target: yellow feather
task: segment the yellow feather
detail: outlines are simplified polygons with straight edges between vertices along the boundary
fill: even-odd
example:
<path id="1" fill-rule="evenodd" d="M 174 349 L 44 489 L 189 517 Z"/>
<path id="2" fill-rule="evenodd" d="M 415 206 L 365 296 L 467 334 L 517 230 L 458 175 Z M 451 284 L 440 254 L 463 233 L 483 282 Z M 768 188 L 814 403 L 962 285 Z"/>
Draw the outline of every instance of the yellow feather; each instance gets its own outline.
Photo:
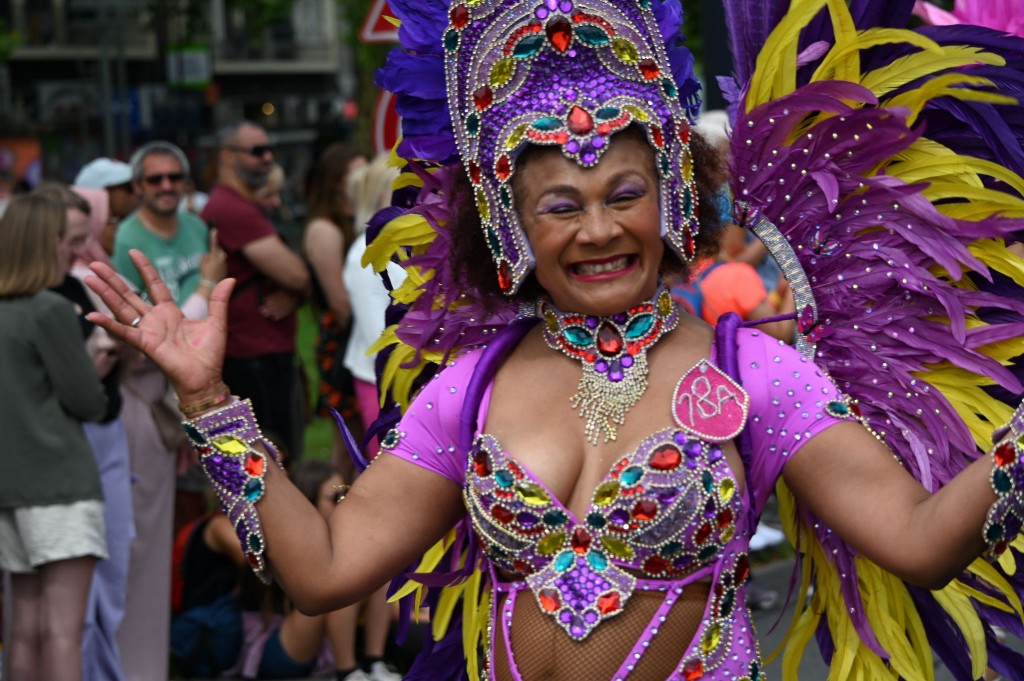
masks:
<path id="1" fill-rule="evenodd" d="M 462 597 L 465 583 L 457 585 L 445 587 L 441 592 L 436 605 L 431 611 L 431 627 L 434 640 L 440 640 L 447 634 L 453 612 Z"/>
<path id="2" fill-rule="evenodd" d="M 982 624 L 969 600 L 959 589 L 959 582 L 954 581 L 941 590 L 931 592 L 938 602 L 957 625 L 968 648 L 971 659 L 972 673 L 973 678 L 982 678 L 987 665 L 987 652 Z"/>
<path id="3" fill-rule="evenodd" d="M 800 32 L 814 17 L 824 5 L 826 0 L 794 0 L 789 11 L 770 34 L 758 55 L 747 99 L 747 112 L 761 104 L 793 91 L 796 83 L 796 61 Z"/>
<path id="4" fill-rule="evenodd" d="M 1002 65 L 1006 62 L 1002 57 L 985 52 L 978 48 L 961 46 L 941 47 L 941 57 L 931 50 L 915 53 L 895 60 L 886 66 L 864 74 L 859 82 L 880 97 L 922 77 L 948 69 L 982 63 L 993 65 Z"/>
<path id="5" fill-rule="evenodd" d="M 927 72 L 934 72 L 934 66 L 938 55 L 943 55 L 943 49 L 938 44 L 922 35 L 909 31 L 899 29 L 873 28 L 861 32 L 846 44 L 837 44 L 827 55 L 815 72 L 812 81 L 831 80 L 844 80 L 863 83 L 859 70 L 853 71 L 850 67 L 857 63 L 852 57 L 864 50 L 881 45 L 897 43 L 911 44 L 928 52 L 933 68 Z"/>
<path id="6" fill-rule="evenodd" d="M 859 38 L 855 23 L 846 4 L 845 0 L 828 0 L 827 4 L 831 15 L 832 25 L 835 37 L 835 43 L 832 51 L 842 53 L 841 57 L 835 61 L 825 60 L 830 63 L 827 72 L 833 74 L 835 79 L 856 82 L 860 76 L 860 55 L 857 45 Z"/>
<path id="7" fill-rule="evenodd" d="M 968 250 L 988 266 L 1013 279 L 1019 286 L 1024 286 L 1024 260 L 1009 251 L 1003 239 L 987 239 L 976 241 L 969 245 Z"/>
<path id="8" fill-rule="evenodd" d="M 465 585 L 463 600 L 463 616 L 462 643 L 466 656 L 469 678 L 479 678 L 478 660 L 476 653 L 483 628 L 480 618 L 479 603 L 481 596 L 482 571 L 476 569 L 468 579 Z"/>

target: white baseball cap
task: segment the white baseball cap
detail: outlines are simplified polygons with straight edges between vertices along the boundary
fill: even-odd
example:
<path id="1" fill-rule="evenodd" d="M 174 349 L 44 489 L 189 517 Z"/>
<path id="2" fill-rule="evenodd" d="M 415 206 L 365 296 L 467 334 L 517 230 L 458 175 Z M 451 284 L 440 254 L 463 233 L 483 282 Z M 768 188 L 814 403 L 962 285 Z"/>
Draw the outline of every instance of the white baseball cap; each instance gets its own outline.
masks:
<path id="1" fill-rule="evenodd" d="M 126 184 L 132 180 L 132 171 L 130 166 L 126 163 L 104 157 L 100 157 L 88 163 L 80 170 L 73 183 L 74 186 L 99 189 Z"/>

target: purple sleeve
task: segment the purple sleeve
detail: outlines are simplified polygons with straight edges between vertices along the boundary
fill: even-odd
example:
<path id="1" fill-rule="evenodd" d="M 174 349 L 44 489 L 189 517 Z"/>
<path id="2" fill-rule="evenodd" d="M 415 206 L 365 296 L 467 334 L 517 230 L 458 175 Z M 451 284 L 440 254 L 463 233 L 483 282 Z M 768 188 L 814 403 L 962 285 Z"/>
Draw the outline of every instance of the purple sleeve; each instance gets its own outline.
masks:
<path id="1" fill-rule="evenodd" d="M 752 445 L 747 480 L 756 509 L 760 510 L 770 494 L 786 462 L 807 442 L 817 434 L 842 420 L 827 414 L 825 405 L 840 396 L 832 381 L 822 370 L 792 347 L 758 330 L 740 329 L 737 335 L 739 371 L 743 387 L 751 397 L 748 424 Z"/>
<path id="2" fill-rule="evenodd" d="M 454 361 L 423 387 L 410 406 L 397 427 L 400 437 L 397 445 L 386 450 L 393 455 L 439 474 L 462 487 L 465 481 L 466 463 L 465 453 L 459 451 L 459 422 L 467 387 L 482 353 L 475 351 Z"/>

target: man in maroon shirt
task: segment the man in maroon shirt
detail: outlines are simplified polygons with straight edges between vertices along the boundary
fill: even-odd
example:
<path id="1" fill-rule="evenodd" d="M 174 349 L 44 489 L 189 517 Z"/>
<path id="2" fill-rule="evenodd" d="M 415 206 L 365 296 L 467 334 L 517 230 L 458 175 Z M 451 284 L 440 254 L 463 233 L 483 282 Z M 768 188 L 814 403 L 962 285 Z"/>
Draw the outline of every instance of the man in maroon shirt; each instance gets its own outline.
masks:
<path id="1" fill-rule="evenodd" d="M 202 218 L 212 227 L 216 227 L 219 241 L 227 256 L 228 276 L 237 279 L 229 307 L 227 345 L 223 377 L 234 394 L 251 399 L 256 415 L 266 432 L 274 434 L 297 456 L 301 439 L 301 425 L 294 420 L 295 365 L 296 310 L 303 298 L 310 279 L 304 262 L 288 248 L 262 210 L 251 198 L 265 182 L 274 158 L 267 131 L 255 123 L 243 121 L 219 131 L 219 178 L 202 213 Z"/>

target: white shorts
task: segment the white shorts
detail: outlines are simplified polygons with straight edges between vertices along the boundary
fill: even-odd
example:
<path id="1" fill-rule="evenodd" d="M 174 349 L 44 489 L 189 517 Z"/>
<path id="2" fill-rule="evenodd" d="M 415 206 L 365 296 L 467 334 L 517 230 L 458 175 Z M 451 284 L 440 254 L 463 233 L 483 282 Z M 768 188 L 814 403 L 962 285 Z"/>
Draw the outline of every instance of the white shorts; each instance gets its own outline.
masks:
<path id="1" fill-rule="evenodd" d="M 86 500 L 73 503 L 0 509 L 0 568 L 13 573 L 32 573 L 38 566 L 57 561 L 86 556 L 92 556 L 104 560 L 107 556 L 103 502 L 98 500 Z"/>

